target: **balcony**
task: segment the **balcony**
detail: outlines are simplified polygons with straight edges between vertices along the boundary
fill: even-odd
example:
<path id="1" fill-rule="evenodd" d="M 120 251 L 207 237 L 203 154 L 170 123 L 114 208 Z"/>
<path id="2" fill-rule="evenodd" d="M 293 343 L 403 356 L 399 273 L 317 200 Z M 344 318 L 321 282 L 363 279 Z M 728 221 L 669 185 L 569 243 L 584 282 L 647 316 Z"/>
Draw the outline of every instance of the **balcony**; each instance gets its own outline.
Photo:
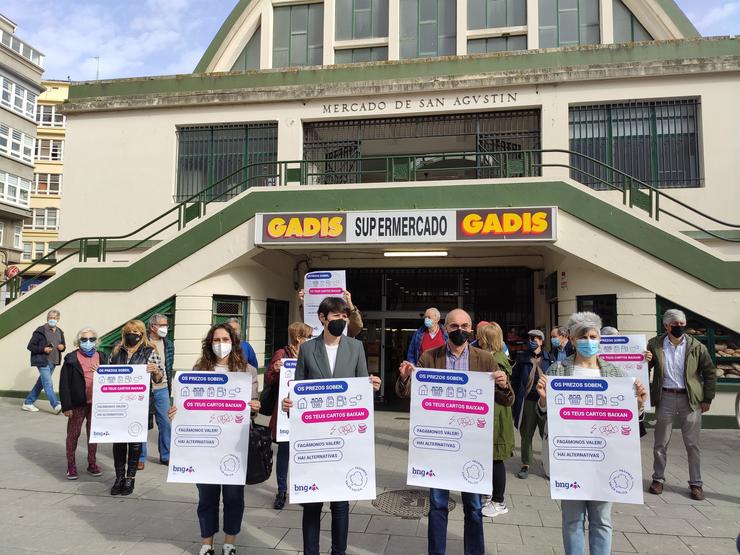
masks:
<path id="1" fill-rule="evenodd" d="M 28 60 L 37 66 L 43 68 L 44 56 L 43 54 L 12 34 L 0 29 L 0 43 L 12 50 L 24 58 Z"/>

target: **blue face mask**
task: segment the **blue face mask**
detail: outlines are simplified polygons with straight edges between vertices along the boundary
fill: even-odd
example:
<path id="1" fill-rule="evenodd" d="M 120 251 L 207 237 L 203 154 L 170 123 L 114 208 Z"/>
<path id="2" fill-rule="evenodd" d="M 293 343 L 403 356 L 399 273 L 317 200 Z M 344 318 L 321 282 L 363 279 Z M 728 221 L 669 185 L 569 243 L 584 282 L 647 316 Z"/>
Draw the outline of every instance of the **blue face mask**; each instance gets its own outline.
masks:
<path id="1" fill-rule="evenodd" d="M 539 344 L 535 341 L 531 340 L 528 342 L 529 350 L 533 352 L 537 350 L 539 348 Z"/>
<path id="2" fill-rule="evenodd" d="M 49 319 L 48 321 L 48 325 L 53 328 L 55 328 L 58 322 L 56 319 Z"/>
<path id="3" fill-rule="evenodd" d="M 552 347 L 556 348 L 560 346 L 560 341 L 558 337 L 551 337 L 551 339 L 550 339 Z"/>
<path id="4" fill-rule="evenodd" d="M 579 354 L 585 358 L 589 358 L 594 356 L 598 354 L 599 350 L 599 340 L 589 339 L 578 339 L 576 342 L 576 348 Z"/>
<path id="5" fill-rule="evenodd" d="M 427 329 L 431 329 L 433 327 L 434 323 L 431 318 L 425 318 L 424 320 L 424 324 Z"/>
<path id="6" fill-rule="evenodd" d="M 95 350 L 96 342 L 92 341 L 80 340 L 80 349 L 86 356 L 90 357 L 94 354 Z"/>

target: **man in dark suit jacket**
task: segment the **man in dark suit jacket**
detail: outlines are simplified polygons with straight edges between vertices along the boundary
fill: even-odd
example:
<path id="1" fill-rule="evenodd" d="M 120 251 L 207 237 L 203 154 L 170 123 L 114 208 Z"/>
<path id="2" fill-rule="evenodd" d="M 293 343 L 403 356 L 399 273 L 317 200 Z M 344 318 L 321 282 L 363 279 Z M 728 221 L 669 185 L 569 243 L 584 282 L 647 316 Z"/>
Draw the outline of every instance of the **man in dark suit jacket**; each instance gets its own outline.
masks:
<path id="1" fill-rule="evenodd" d="M 349 319 L 350 310 L 343 298 L 329 297 L 322 301 L 318 310 L 319 319 L 324 329 L 322 334 L 301 346 L 296 367 L 295 380 L 366 377 L 368 373 L 363 344 L 358 340 L 342 335 Z M 323 503 L 305 503 L 303 507 L 303 538 L 305 555 L 319 555 L 320 522 Z M 346 554 L 349 523 L 349 503 L 346 501 L 330 502 L 332 517 L 332 553 L 342 555 Z M 381 382 L 379 376 L 370 377 L 375 392 L 379 390 Z M 282 401 L 283 410 L 289 410 L 293 403 L 289 398 Z"/>
<path id="2" fill-rule="evenodd" d="M 419 360 L 418 367 L 467 371 L 493 372 L 495 382 L 495 402 L 510 407 L 514 401 L 514 393 L 506 373 L 501 370 L 491 354 L 468 344 L 472 336 L 472 321 L 470 315 L 462 309 L 455 309 L 447 314 L 445 327 L 449 338 L 444 346 L 424 352 Z M 428 554 L 433 555 L 443 555 L 446 551 L 449 490 L 430 488 L 430 507 L 428 525 Z M 475 493 L 461 492 L 464 512 L 464 555 L 484 555 L 485 551 L 480 495 Z M 399 377 L 396 384 L 396 391 L 399 397 L 409 397 L 411 389 L 411 374 L 416 367 L 406 360 L 399 368 Z"/>

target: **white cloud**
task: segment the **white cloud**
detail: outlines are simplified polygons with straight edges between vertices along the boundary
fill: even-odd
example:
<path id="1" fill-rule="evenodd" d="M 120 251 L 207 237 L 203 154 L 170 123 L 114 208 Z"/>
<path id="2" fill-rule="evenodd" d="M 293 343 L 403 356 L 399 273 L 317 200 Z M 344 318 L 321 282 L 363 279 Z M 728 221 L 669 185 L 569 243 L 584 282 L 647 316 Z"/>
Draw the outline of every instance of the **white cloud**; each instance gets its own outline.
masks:
<path id="1" fill-rule="evenodd" d="M 728 35 L 734 35 L 740 33 L 740 1 L 733 1 L 731 2 L 724 2 L 699 13 L 692 11 L 687 13 L 688 17 L 692 20 L 699 31 L 705 36 Z M 707 7 L 705 3 L 702 7 Z"/>

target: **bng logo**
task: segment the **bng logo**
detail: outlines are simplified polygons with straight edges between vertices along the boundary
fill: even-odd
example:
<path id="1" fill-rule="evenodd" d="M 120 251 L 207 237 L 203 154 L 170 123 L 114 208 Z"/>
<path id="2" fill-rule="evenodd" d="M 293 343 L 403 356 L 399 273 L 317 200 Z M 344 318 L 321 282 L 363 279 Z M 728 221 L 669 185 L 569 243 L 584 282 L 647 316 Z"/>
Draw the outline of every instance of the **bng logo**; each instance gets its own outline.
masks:
<path id="1" fill-rule="evenodd" d="M 436 476 L 432 469 L 427 470 L 423 469 L 418 469 L 414 467 L 412 467 L 412 475 L 415 476 L 428 477 L 432 477 Z"/>
<path id="2" fill-rule="evenodd" d="M 182 474 L 191 474 L 195 471 L 193 466 L 180 466 L 174 465 L 170 468 L 172 468 L 173 473 Z"/>
<path id="3" fill-rule="evenodd" d="M 572 489 L 576 490 L 581 488 L 581 486 L 575 481 L 571 483 L 558 481 L 559 480 L 554 480 L 555 487 L 558 489 L 563 489 L 568 490 Z"/>
<path id="4" fill-rule="evenodd" d="M 314 483 L 310 485 L 302 484 L 294 484 L 294 490 L 297 492 L 310 492 L 308 491 L 314 492 L 319 490 L 318 486 Z"/>
<path id="5" fill-rule="evenodd" d="M 102 431 L 104 432 L 98 431 L 94 431 L 93 434 L 94 437 L 103 437 L 110 436 L 110 433 L 107 431 Z"/>

